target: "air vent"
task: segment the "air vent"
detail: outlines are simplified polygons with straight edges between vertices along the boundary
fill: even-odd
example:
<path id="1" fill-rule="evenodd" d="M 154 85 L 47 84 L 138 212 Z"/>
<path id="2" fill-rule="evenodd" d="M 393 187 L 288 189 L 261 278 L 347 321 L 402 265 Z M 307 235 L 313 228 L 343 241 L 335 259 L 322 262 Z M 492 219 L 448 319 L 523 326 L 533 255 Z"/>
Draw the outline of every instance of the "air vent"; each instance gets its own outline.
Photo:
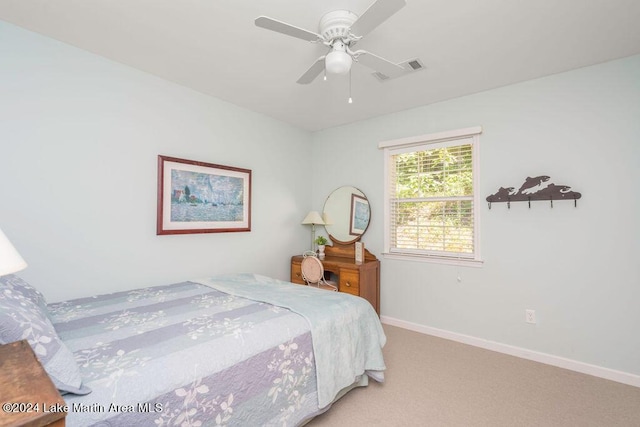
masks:
<path id="1" fill-rule="evenodd" d="M 419 70 L 425 67 L 422 64 L 419 59 L 415 59 L 407 62 L 407 65 L 412 69 L 415 71 Z"/>
<path id="2" fill-rule="evenodd" d="M 424 65 L 420 59 L 416 58 L 409 60 L 405 61 L 397 65 L 401 66 L 405 69 L 405 73 L 403 73 L 398 76 L 391 77 L 384 74 L 380 72 L 375 72 L 371 74 L 379 81 L 383 82 L 407 75 L 412 73 L 418 71 L 425 69 Z"/>

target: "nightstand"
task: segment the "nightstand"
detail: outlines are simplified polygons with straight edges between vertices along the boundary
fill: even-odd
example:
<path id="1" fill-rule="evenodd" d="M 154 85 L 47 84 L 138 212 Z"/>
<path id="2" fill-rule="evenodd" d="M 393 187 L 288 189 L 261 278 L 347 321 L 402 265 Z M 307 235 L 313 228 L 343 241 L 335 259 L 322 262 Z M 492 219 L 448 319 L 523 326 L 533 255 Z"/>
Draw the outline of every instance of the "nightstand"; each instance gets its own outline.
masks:
<path id="1" fill-rule="evenodd" d="M 326 256 L 322 261 L 326 275 L 329 275 L 329 279 L 338 283 L 338 292 L 343 292 L 362 297 L 370 302 L 378 315 L 380 314 L 380 262 L 373 254 L 365 250 L 365 260 L 361 263 L 355 263 L 355 251 L 354 244 L 342 245 L 334 242 L 334 246 L 326 246 L 325 250 Z M 302 277 L 301 269 L 302 255 L 291 257 L 291 282 L 302 285 L 306 285 Z"/>
<path id="2" fill-rule="evenodd" d="M 3 407 L 0 411 L 0 426 L 22 426 L 37 427 L 46 426 L 65 427 L 66 404 L 26 340 L 19 341 L 0 346 L 0 403 Z M 8 408 L 4 408 L 6 404 L 10 404 Z"/>

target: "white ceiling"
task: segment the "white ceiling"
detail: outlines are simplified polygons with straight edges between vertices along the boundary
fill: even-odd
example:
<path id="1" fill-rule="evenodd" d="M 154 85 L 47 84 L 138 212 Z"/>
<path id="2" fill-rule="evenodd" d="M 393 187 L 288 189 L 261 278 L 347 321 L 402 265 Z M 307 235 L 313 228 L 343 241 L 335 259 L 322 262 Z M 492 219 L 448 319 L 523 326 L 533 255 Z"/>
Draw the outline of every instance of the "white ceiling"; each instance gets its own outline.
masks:
<path id="1" fill-rule="evenodd" d="M 403 110 L 518 82 L 640 53 L 640 0 L 407 0 L 407 5 L 358 43 L 358 47 L 397 63 L 418 57 L 427 69 L 382 83 L 373 77 L 370 70 L 359 64 L 352 68 L 352 104 L 348 104 L 348 77 L 336 76 L 324 82 L 321 77 L 309 85 L 300 85 L 295 82 L 327 48 L 254 26 L 255 17 L 265 15 L 316 32 L 320 17 L 330 10 L 347 9 L 361 15 L 374 0 L 0 0 L 0 19 L 6 21 L 246 108 L 312 131 Z"/>

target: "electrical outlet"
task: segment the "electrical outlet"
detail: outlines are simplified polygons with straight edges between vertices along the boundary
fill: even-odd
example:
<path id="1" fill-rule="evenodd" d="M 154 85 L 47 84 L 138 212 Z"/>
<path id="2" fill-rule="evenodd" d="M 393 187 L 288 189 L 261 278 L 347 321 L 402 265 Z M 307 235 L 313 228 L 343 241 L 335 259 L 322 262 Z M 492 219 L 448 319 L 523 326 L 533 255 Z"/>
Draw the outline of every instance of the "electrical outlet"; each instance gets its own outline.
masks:
<path id="1" fill-rule="evenodd" d="M 530 309 L 526 309 L 525 312 L 525 320 L 527 323 L 536 324 L 536 317 L 535 310 Z"/>

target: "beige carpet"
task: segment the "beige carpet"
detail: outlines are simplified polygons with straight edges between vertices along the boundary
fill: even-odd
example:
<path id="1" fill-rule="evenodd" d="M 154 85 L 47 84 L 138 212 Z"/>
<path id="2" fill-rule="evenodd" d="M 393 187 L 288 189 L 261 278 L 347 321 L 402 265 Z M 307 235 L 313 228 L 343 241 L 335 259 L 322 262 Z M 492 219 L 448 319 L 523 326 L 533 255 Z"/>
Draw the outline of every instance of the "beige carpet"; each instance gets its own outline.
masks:
<path id="1" fill-rule="evenodd" d="M 467 426 L 640 426 L 640 389 L 614 382 L 414 332 L 391 326 L 383 325 L 388 339 L 384 352 L 387 367 L 385 384 L 379 384 L 372 381 L 368 387 L 353 390 L 340 400 L 326 413 L 311 421 L 308 426 Z"/>

